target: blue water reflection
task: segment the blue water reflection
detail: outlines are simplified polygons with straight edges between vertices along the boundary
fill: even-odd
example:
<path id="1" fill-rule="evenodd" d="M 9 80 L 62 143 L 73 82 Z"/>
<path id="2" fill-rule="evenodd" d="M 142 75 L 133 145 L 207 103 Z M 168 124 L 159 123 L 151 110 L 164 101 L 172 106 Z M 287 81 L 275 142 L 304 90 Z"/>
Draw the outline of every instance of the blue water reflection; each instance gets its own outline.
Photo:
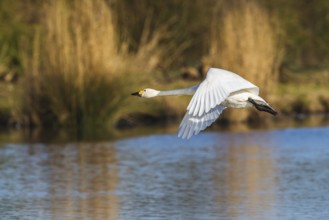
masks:
<path id="1" fill-rule="evenodd" d="M 182 219 L 326 219 L 329 215 L 329 127 L 321 127 L 235 133 L 228 132 L 204 133 L 188 141 L 179 139 L 174 135 L 155 135 L 112 142 L 90 143 L 49 144 L 3 144 L 0 148 L 0 219 Z"/>

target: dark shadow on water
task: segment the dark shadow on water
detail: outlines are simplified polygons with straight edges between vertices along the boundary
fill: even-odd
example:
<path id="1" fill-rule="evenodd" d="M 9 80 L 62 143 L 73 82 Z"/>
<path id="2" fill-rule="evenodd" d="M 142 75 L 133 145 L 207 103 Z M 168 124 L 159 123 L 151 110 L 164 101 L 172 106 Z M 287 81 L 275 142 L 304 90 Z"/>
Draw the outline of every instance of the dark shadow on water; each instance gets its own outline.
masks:
<path id="1" fill-rule="evenodd" d="M 180 121 L 171 121 L 167 123 L 154 124 L 150 126 L 142 126 L 120 129 L 109 129 L 102 127 L 96 127 L 85 129 L 75 129 L 65 128 L 61 129 L 51 128 L 21 129 L 6 129 L 4 128 L 0 129 L 0 142 L 7 142 L 16 143 L 20 142 L 25 143 L 56 143 L 79 142 L 92 142 L 113 141 L 121 139 L 148 135 L 167 134 L 176 134 Z M 280 129 L 290 127 L 313 127 L 329 125 L 329 115 L 321 114 L 314 114 L 310 115 L 296 115 L 293 117 L 288 116 L 266 117 L 261 120 L 247 123 L 230 123 L 220 120 L 215 123 L 211 127 L 207 128 L 205 132 L 213 131 L 224 132 L 246 132 L 258 130 L 267 130 Z"/>

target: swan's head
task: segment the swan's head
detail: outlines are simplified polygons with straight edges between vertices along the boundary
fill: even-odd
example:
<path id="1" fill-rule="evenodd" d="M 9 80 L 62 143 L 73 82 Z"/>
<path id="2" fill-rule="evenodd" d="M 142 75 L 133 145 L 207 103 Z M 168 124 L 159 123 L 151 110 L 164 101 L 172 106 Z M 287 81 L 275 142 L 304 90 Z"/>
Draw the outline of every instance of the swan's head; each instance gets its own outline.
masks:
<path id="1" fill-rule="evenodd" d="M 160 93 L 158 92 L 160 91 L 148 88 L 147 89 L 143 89 L 137 92 L 132 93 L 131 95 L 138 96 L 138 97 L 151 98 L 156 96 Z"/>

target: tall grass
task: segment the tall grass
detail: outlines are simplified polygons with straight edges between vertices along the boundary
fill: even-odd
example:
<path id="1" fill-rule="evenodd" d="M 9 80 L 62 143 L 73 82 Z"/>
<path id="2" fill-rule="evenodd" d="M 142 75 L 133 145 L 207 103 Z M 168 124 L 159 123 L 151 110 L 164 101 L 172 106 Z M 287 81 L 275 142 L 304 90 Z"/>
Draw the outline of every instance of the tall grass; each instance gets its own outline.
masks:
<path id="1" fill-rule="evenodd" d="M 139 82 L 146 76 L 139 73 L 152 71 L 161 59 L 161 48 L 157 48 L 158 44 L 161 39 L 160 33 L 154 34 L 147 32 L 148 42 L 143 42 L 136 54 L 129 54 L 119 42 L 116 28 L 113 19 L 113 13 L 104 0 L 76 0 L 72 1 L 57 0 L 43 6 L 44 17 L 40 27 L 35 33 L 31 55 L 28 50 L 24 58 L 24 64 L 26 77 L 25 84 L 25 103 L 24 114 L 28 123 L 41 125 L 50 124 L 58 124 L 76 127 L 102 124 L 114 122 L 119 117 L 120 111 L 129 95 L 127 87 Z M 157 53 L 151 53 L 158 49 Z"/>
<path id="2" fill-rule="evenodd" d="M 260 6 L 254 1 L 233 1 L 231 4 L 221 5 L 221 10 L 222 17 L 215 18 L 211 28 L 211 36 L 210 41 L 209 54 L 206 59 L 211 65 L 230 70 L 239 74 L 260 87 L 261 87 L 261 96 L 266 97 L 270 92 L 278 79 L 278 68 L 281 63 L 282 51 L 279 35 L 279 30 L 274 19 L 270 16 L 268 12 Z M 239 120 L 245 120 L 247 115 L 243 115 L 240 111 L 236 112 L 232 111 L 232 118 Z"/>

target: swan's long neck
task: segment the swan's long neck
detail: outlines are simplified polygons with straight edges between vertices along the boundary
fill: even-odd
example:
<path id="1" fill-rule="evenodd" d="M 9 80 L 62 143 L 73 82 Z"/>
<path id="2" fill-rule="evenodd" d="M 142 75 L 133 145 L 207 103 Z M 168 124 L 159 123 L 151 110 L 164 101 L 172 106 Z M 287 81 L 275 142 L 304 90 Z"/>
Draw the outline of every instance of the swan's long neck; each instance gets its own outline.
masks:
<path id="1" fill-rule="evenodd" d="M 188 95 L 193 95 L 195 92 L 198 86 L 199 85 L 188 88 L 179 89 L 173 90 L 159 91 L 159 94 L 158 92 L 157 96 L 171 96 Z"/>

